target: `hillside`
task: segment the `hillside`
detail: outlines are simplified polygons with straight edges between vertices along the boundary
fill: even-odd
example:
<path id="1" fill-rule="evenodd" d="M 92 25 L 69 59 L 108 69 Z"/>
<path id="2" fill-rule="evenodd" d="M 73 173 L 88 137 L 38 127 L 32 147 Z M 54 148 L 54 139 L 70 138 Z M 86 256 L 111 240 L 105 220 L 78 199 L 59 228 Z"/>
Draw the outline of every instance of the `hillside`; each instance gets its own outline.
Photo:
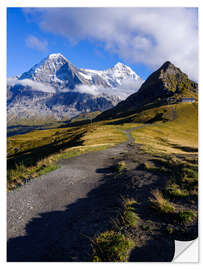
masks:
<path id="1" fill-rule="evenodd" d="M 95 116 L 94 114 L 83 114 L 71 122 L 69 127 L 63 124 L 46 130 L 37 130 L 8 138 L 8 191 L 18 188 L 15 192 L 9 192 L 8 201 L 8 261 L 71 261 L 118 262 L 122 261 L 143 262 L 168 262 L 173 260 L 175 252 L 175 240 L 190 241 L 198 237 L 198 102 L 179 102 L 181 98 L 191 96 L 197 100 L 197 84 L 191 81 L 171 64 L 167 64 L 166 73 L 162 69 L 148 80 L 146 87 L 142 86 L 139 92 L 130 97 L 120 105 L 115 108 L 115 116 L 111 115 L 112 111 L 100 114 L 96 118 L 97 122 L 83 119 Z M 168 86 L 171 69 L 177 72 L 174 87 Z M 181 75 L 183 80 L 183 85 L 188 82 L 188 88 L 181 87 Z M 137 106 L 138 95 L 142 105 Z M 174 98 L 168 102 L 168 97 Z M 165 79 L 165 86 L 161 85 Z"/>
<path id="2" fill-rule="evenodd" d="M 8 169 L 8 190 L 24 185 L 29 180 L 29 184 L 25 185 L 14 192 L 9 192 L 8 201 L 8 261 L 57 261 L 79 262 L 83 261 L 106 262 L 130 261 L 135 262 L 168 262 L 173 260 L 175 249 L 175 240 L 190 241 L 197 238 L 198 234 L 197 220 L 198 182 L 197 127 L 197 104 L 177 104 L 146 110 L 139 114 L 139 123 L 135 114 L 120 119 L 100 121 L 92 124 L 74 127 L 30 132 L 26 134 L 10 137 L 8 141 L 9 156 Z M 161 113 L 162 117 L 156 120 L 156 115 Z M 20 221 L 19 216 L 24 216 Z"/>
<path id="3" fill-rule="evenodd" d="M 198 84 L 188 78 L 189 77 L 178 68 L 168 61 L 156 71 L 150 75 L 137 92 L 131 95 L 125 100 L 119 103 L 118 105 L 111 109 L 106 111 L 97 117 L 97 120 L 116 118 L 125 115 L 138 111 L 140 112 L 147 108 L 158 107 L 162 105 L 180 102 L 182 98 L 194 98 L 196 101 L 198 98 Z"/>

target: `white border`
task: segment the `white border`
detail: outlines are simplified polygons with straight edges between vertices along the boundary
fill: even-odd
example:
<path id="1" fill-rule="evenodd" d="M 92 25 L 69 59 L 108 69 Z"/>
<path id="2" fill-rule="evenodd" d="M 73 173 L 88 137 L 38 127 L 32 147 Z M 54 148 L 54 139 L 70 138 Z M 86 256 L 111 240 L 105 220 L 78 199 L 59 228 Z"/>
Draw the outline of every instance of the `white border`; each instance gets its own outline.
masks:
<path id="1" fill-rule="evenodd" d="M 1 203 L 0 204 L 0 211 L 1 215 L 0 222 L 0 265 L 1 269 L 8 268 L 8 269 L 19 266 L 21 269 L 29 267 L 30 268 L 35 267 L 35 264 L 27 263 L 6 263 L 6 53 L 6 8 L 9 7 L 199 7 L 199 34 L 201 35 L 203 15 L 201 9 L 201 0 L 172 0 L 168 1 L 146 0 L 136 0 L 131 1 L 127 0 L 123 1 L 113 0 L 58 0 L 0 0 L 0 79 L 0 128 L 0 140 L 1 144 L 0 149 L 0 170 L 1 174 L 0 181 L 1 185 L 0 192 Z M 153 263 L 135 263 L 137 264 L 131 263 L 126 264 L 120 263 L 113 263 L 109 264 L 97 263 L 95 266 L 95 263 L 59 263 L 60 267 L 66 269 L 73 266 L 74 267 L 92 268 L 115 267 L 117 268 L 126 267 L 134 269 L 134 267 L 161 269 L 164 267 L 167 269 L 183 267 L 186 269 L 200 269 L 202 263 L 196 264 L 182 263 L 181 265 L 177 263 Z M 57 263 L 36 263 L 41 267 L 48 267 L 51 269 L 55 269 Z M 201 89 L 202 81 L 199 71 L 199 91 L 200 103 L 201 101 Z M 201 71 L 202 56 L 199 50 L 199 60 L 200 58 L 199 67 Z M 201 138 L 201 133 L 202 127 L 199 120 L 199 138 Z M 202 48 L 202 36 L 199 38 L 199 48 Z M 203 108 L 199 107 L 199 118 L 202 114 Z M 201 170 L 200 171 L 199 177 L 201 186 Z M 199 197 L 200 204 L 202 204 L 201 195 Z M 199 144 L 201 154 L 201 140 Z M 199 165 L 201 169 L 201 158 L 200 159 Z M 201 228 L 201 219 L 198 227 Z"/>
<path id="2" fill-rule="evenodd" d="M 24 0 L 1 0 L 6 6 L 11 7 L 66 7 L 117 7 L 170 7 L 196 7 L 200 1 L 196 0 L 172 0 L 168 1 L 168 0 L 163 1 L 159 0 L 141 0 L 143 1 L 135 0 L 128 0 L 124 1 L 112 0 L 61 0 L 28 0 L 30 1 Z"/>

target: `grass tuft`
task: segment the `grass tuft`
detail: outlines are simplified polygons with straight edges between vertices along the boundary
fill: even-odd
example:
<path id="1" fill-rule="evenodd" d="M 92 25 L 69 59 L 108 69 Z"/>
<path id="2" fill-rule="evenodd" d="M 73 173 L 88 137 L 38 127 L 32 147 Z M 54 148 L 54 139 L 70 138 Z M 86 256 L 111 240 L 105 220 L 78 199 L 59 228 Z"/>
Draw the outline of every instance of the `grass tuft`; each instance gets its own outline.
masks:
<path id="1" fill-rule="evenodd" d="M 122 225 L 128 227 L 135 227 L 139 224 L 140 220 L 139 216 L 135 213 L 135 208 L 132 206 L 135 204 L 137 204 L 137 201 L 133 199 L 126 199 L 122 198 L 122 207 L 120 216 L 121 224 Z"/>
<path id="2" fill-rule="evenodd" d="M 98 235 L 94 241 L 92 242 L 93 252 L 93 262 L 126 262 L 128 259 L 129 254 L 130 250 L 134 247 L 134 242 L 131 240 L 126 238 L 123 234 L 112 231 L 107 231 Z"/>
<path id="3" fill-rule="evenodd" d="M 151 202 L 151 207 L 157 210 L 161 213 L 167 214 L 174 213 L 176 209 L 175 208 L 169 201 L 164 198 L 162 192 L 156 189 L 157 190 L 152 191 L 153 198 L 149 198 L 150 204 Z"/>
<path id="4" fill-rule="evenodd" d="M 166 188 L 166 193 L 171 197 L 186 197 L 190 195 L 188 191 L 189 190 L 183 189 L 182 190 L 178 184 L 172 183 L 173 184 L 169 184 Z"/>
<path id="5" fill-rule="evenodd" d="M 126 165 L 125 161 L 119 161 L 116 165 L 116 170 L 119 174 L 120 173 L 126 169 Z"/>
<path id="6" fill-rule="evenodd" d="M 145 231 L 152 231 L 153 227 L 153 222 L 150 220 L 146 220 L 145 223 L 142 224 L 141 228 Z"/>
<path id="7" fill-rule="evenodd" d="M 176 214 L 177 219 L 182 223 L 185 224 L 187 224 L 193 221 L 196 217 L 196 212 L 192 210 L 182 210 Z"/>

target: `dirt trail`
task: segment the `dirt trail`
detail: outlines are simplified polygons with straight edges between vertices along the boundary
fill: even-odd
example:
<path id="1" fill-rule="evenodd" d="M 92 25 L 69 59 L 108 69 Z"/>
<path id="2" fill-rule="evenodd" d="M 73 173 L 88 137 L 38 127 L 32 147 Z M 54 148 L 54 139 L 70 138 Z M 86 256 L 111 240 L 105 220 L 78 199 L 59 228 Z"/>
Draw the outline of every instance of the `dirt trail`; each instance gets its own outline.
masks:
<path id="1" fill-rule="evenodd" d="M 30 239 L 30 244 L 26 242 L 26 236 L 30 233 L 29 229 L 31 224 L 44 215 L 48 213 L 65 211 L 69 205 L 82 198 L 85 198 L 90 191 L 98 187 L 102 183 L 100 182 L 106 173 L 108 175 L 108 169 L 102 169 L 110 167 L 113 163 L 113 158 L 117 158 L 124 152 L 128 151 L 127 144 L 133 140 L 130 135 L 130 132 L 126 131 L 129 141 L 106 150 L 98 152 L 91 152 L 80 156 L 65 160 L 60 161 L 61 168 L 48 174 L 32 180 L 27 184 L 18 189 L 8 193 L 7 202 L 7 225 L 8 230 L 7 234 L 8 238 L 8 260 L 14 261 L 29 260 L 39 260 L 42 255 L 49 245 L 49 242 L 58 239 L 60 232 L 57 228 L 64 226 L 65 218 L 59 220 L 54 218 L 53 223 L 51 227 L 55 226 L 55 232 L 51 231 L 50 239 L 47 241 L 47 234 L 44 234 L 44 228 L 49 227 L 50 230 L 50 224 L 42 223 L 42 228 L 37 223 L 34 227 L 35 232 L 34 237 Z"/>
<path id="2" fill-rule="evenodd" d="M 123 131 L 129 139 L 124 143 L 120 144 L 106 150 L 98 152 L 91 152 L 80 156 L 65 160 L 60 161 L 61 168 L 46 175 L 32 180 L 27 184 L 16 190 L 8 193 L 8 261 L 76 261 L 78 262 L 91 261 L 91 243 L 90 239 L 97 234 L 106 230 L 112 229 L 112 218 L 116 217 L 121 197 L 131 196 L 139 202 L 137 212 L 143 221 L 147 219 L 154 219 L 152 214 L 147 207 L 147 201 L 152 189 L 163 186 L 165 182 L 164 178 L 152 174 L 143 170 L 136 170 L 136 164 L 137 160 L 141 163 L 152 158 L 152 156 L 143 153 L 135 143 L 131 135 L 132 129 Z M 151 261 L 171 261 L 174 255 L 175 245 L 174 240 L 167 237 L 155 229 L 154 233 L 150 236 L 145 232 L 138 231 L 134 233 L 139 238 L 135 240 L 142 246 L 131 252 L 130 261 Z M 115 163 L 124 159 L 129 170 L 123 175 L 117 178 L 114 167 Z M 147 241 L 143 246 L 143 241 Z"/>

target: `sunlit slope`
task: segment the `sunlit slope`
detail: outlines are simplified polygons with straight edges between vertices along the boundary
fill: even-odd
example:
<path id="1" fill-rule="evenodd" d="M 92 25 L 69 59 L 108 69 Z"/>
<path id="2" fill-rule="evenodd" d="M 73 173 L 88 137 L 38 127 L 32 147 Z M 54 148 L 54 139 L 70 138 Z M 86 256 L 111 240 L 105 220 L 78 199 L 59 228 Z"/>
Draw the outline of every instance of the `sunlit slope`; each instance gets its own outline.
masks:
<path id="1" fill-rule="evenodd" d="M 154 119 L 158 116 L 158 117 L 162 118 L 161 121 L 153 122 L 152 120 L 152 125 L 148 125 L 140 129 L 132 131 L 132 134 L 134 138 L 136 143 L 143 144 L 145 150 L 152 152 L 179 153 L 193 153 L 198 151 L 198 103 L 180 103 L 174 105 L 164 106 L 146 111 L 142 112 L 137 119 L 146 123 L 147 121 L 151 122 L 150 119 Z"/>
<path id="2" fill-rule="evenodd" d="M 59 159 L 68 158 L 92 151 L 96 151 L 103 150 L 116 144 L 126 141 L 126 136 L 116 126 L 110 125 L 103 125 L 97 123 L 97 124 L 78 126 L 80 127 L 63 128 L 44 130 L 38 130 L 27 133 L 26 134 L 18 135 L 8 138 L 8 175 L 8 189 L 10 190 L 21 185 L 29 179 L 48 172 L 57 168 L 57 162 Z"/>

